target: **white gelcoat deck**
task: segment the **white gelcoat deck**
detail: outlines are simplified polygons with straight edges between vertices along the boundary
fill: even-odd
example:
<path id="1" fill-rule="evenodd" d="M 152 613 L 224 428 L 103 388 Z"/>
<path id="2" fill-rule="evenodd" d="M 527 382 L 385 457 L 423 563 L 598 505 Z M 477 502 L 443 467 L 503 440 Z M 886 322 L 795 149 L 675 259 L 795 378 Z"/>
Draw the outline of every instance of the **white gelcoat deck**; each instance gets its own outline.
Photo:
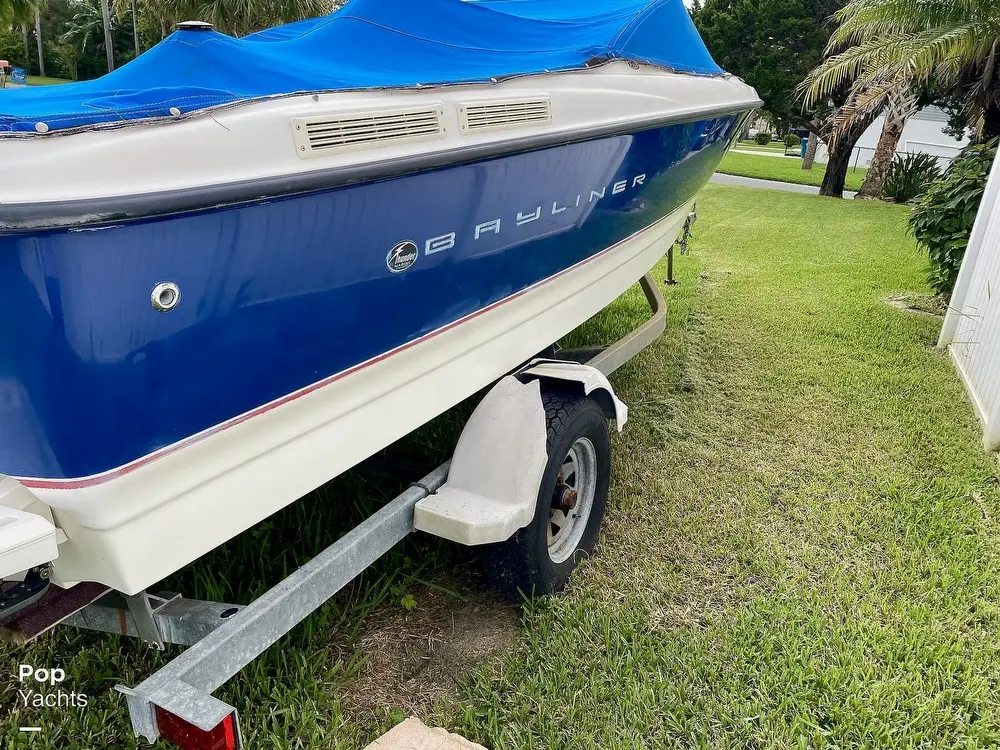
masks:
<path id="1" fill-rule="evenodd" d="M 400 349 L 388 356 L 251 418 L 234 420 L 227 428 L 197 436 L 152 456 L 152 460 L 87 480 L 88 486 L 32 488 L 34 495 L 51 508 L 55 522 L 67 535 L 53 569 L 53 581 L 65 585 L 81 581 L 98 581 L 126 593 L 137 593 L 362 461 L 521 364 L 612 302 L 656 263 L 679 233 L 690 210 L 690 202 L 650 227 L 566 271 Z"/>
<path id="2" fill-rule="evenodd" d="M 490 86 L 469 85 L 385 91 L 345 92 L 277 98 L 244 105 L 206 111 L 176 120 L 154 121 L 113 129 L 99 129 L 77 133 L 0 139 L 0 194 L 7 206 L 186 189 L 391 160 L 467 146 L 515 140 L 544 133 L 564 133 L 569 137 L 586 127 L 622 124 L 641 118 L 691 115 L 731 104 L 733 111 L 755 108 L 760 103 L 754 90 L 735 77 L 705 77 L 671 73 L 647 66 L 635 71 L 626 62 L 615 62 L 592 70 L 517 78 Z M 425 106 L 440 104 L 444 112 L 445 137 L 429 141 L 385 145 L 371 150 L 356 150 L 303 160 L 297 156 L 291 125 L 291 118 Z M 552 123 L 466 134 L 460 133 L 459 105 L 489 99 L 541 97 L 551 98 Z"/>

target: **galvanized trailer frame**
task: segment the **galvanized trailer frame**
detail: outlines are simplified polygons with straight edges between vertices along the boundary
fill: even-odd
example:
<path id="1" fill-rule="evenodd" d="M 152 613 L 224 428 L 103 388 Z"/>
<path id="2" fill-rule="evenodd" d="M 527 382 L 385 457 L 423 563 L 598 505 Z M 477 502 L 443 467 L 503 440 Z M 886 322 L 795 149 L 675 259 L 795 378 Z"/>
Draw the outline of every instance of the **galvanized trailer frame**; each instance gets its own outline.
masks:
<path id="1" fill-rule="evenodd" d="M 122 597 L 112 593 L 72 616 L 65 622 L 82 628 L 135 635 L 160 648 L 167 642 L 190 647 L 136 687 L 116 686 L 126 697 L 135 734 L 153 743 L 162 736 L 156 717 L 167 714 L 206 734 L 226 721 L 232 729 L 234 749 L 242 747 L 237 710 L 211 694 L 414 530 L 414 507 L 419 501 L 436 492 L 447 480 L 450 462 L 445 462 L 246 607 L 183 599 L 176 595 Z M 651 310 L 651 318 L 608 347 L 556 350 L 555 358 L 585 363 L 608 376 L 662 335 L 666 326 L 666 302 L 649 272 L 639 282 Z"/>

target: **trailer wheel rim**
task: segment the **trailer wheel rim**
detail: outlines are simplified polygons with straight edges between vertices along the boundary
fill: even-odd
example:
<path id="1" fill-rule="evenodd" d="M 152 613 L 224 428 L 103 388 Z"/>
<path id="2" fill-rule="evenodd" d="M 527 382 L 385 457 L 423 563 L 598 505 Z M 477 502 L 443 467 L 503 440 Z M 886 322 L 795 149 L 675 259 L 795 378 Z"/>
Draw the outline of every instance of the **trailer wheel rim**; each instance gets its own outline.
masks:
<path id="1" fill-rule="evenodd" d="M 581 436 L 571 446 L 560 468 L 551 502 L 547 531 L 548 555 L 555 564 L 564 563 L 576 552 L 584 535 L 593 506 L 597 483 L 597 451 L 591 440 Z"/>

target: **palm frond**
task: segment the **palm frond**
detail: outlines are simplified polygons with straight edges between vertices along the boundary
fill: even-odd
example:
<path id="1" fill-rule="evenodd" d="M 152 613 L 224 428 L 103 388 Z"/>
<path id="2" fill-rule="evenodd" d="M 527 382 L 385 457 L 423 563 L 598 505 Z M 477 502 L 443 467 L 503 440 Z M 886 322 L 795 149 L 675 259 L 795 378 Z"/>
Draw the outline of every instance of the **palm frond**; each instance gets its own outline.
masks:
<path id="1" fill-rule="evenodd" d="M 838 24 L 828 44 L 826 58 L 799 87 L 798 91 L 807 107 L 848 88 L 850 106 L 841 107 L 833 121 L 841 128 L 893 100 L 894 92 L 906 86 L 933 80 L 939 89 L 965 92 L 967 113 L 972 121 L 982 122 L 985 109 L 1000 110 L 1000 2 L 996 0 L 853 0 L 833 16 Z"/>
<path id="2" fill-rule="evenodd" d="M 37 4 L 34 0 L 0 0 L 0 24 L 7 25 L 11 25 L 28 22 L 33 18 L 34 11 Z"/>
<path id="3" fill-rule="evenodd" d="M 976 24 L 968 23 L 964 25 L 934 28 L 911 34 L 900 32 L 874 37 L 829 57 L 809 75 L 799 88 L 807 105 L 830 95 L 832 91 L 854 80 L 893 79 L 908 77 L 915 80 L 927 80 L 934 76 L 945 84 L 951 83 L 958 72 L 981 59 L 983 51 Z"/>

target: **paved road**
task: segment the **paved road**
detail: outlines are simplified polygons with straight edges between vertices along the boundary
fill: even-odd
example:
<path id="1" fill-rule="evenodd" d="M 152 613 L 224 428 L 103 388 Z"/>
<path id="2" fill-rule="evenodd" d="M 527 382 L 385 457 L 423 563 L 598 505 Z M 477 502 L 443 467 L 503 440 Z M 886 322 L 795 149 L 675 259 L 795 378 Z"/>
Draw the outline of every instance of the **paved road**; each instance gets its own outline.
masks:
<path id="1" fill-rule="evenodd" d="M 801 156 L 797 154 L 793 155 L 787 155 L 782 152 L 746 149 L 733 147 L 731 150 L 732 152 L 739 153 L 762 156 L 784 158 L 801 158 Z"/>
<path id="2" fill-rule="evenodd" d="M 721 184 L 792 192 L 815 195 L 819 195 L 819 187 L 783 182 L 759 179 L 716 173 L 711 178 L 711 182 Z M 856 196 L 856 192 L 844 191 L 844 198 L 852 199 Z"/>

